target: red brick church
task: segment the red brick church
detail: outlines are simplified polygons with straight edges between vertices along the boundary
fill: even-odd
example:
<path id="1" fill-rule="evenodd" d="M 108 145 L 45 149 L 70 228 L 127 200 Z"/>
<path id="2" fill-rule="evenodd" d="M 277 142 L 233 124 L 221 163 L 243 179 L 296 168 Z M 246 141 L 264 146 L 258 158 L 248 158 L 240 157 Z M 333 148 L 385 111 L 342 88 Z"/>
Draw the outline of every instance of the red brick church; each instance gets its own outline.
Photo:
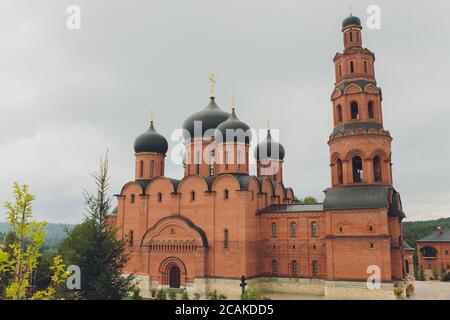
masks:
<path id="1" fill-rule="evenodd" d="M 157 132 L 152 121 L 148 130 L 135 140 L 135 179 L 125 184 L 117 196 L 118 206 L 110 216 L 110 223 L 119 228 L 119 236 L 127 240 L 132 257 L 125 271 L 137 274 L 143 296 L 161 288 L 185 288 L 189 291 L 203 293 L 214 289 L 232 298 L 240 294 L 240 278 L 245 275 L 250 285 L 258 285 L 267 291 L 308 293 L 333 297 L 391 297 L 393 285 L 404 285 L 405 273 L 402 228 L 403 211 L 399 193 L 393 188 L 392 173 L 391 135 L 383 128 L 382 92 L 375 79 L 374 54 L 362 46 L 362 26 L 359 18 L 351 15 L 342 22 L 344 50 L 334 56 L 336 82 L 331 95 L 333 126 L 328 143 L 330 150 L 331 187 L 325 190 L 325 202 L 318 204 L 296 204 L 293 190 L 283 184 L 283 172 L 285 148 L 273 139 L 269 128 L 265 140 L 256 146 L 257 175 L 249 173 L 251 135 L 247 124 L 238 118 L 234 109 L 229 113 L 219 107 L 212 89 L 209 103 L 205 108 L 190 115 L 183 124 L 185 139 L 184 177 L 180 180 L 164 176 L 164 166 L 168 145 L 167 140 Z M 376 266 L 379 271 L 381 286 L 377 291 L 367 289 L 367 280 Z M 227 135 L 231 131 L 244 133 L 243 138 Z"/>

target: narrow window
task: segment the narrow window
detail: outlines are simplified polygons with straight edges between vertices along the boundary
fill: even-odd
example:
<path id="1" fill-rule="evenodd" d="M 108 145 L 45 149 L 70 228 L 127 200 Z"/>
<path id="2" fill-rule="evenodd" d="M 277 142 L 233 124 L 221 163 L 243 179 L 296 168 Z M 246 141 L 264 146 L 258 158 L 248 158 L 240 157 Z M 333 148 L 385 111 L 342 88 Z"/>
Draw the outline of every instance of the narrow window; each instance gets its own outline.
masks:
<path id="1" fill-rule="evenodd" d="M 375 156 L 373 160 L 373 164 L 374 180 L 375 182 L 379 182 L 382 181 L 381 163 L 381 159 L 379 156 Z"/>
<path id="2" fill-rule="evenodd" d="M 158 202 L 162 202 L 162 193 L 158 193 Z"/>
<path id="3" fill-rule="evenodd" d="M 368 106 L 368 113 L 369 119 L 374 119 L 374 103 L 373 101 L 369 101 Z"/>
<path id="4" fill-rule="evenodd" d="M 311 225 L 311 236 L 313 237 L 317 237 L 318 235 L 318 224 L 316 222 L 312 222 Z"/>
<path id="5" fill-rule="evenodd" d="M 241 167 L 241 152 L 239 151 L 237 151 L 237 170 L 240 171 Z"/>
<path id="6" fill-rule="evenodd" d="M 338 66 L 339 72 L 339 77 L 342 77 L 342 66 L 340 65 Z"/>
<path id="7" fill-rule="evenodd" d="M 229 198 L 229 191 L 230 190 L 226 189 L 224 191 L 224 198 L 227 199 Z"/>
<path id="8" fill-rule="evenodd" d="M 228 229 L 224 229 L 224 248 L 227 249 L 229 248 L 229 233 Z"/>
<path id="9" fill-rule="evenodd" d="M 140 162 L 140 176 L 143 177 L 144 173 L 144 162 L 142 159 Z"/>
<path id="10" fill-rule="evenodd" d="M 353 178 L 353 182 L 358 183 L 362 182 L 363 180 L 363 174 L 362 161 L 361 157 L 357 156 L 354 156 L 352 160 L 352 166 Z"/>
<path id="11" fill-rule="evenodd" d="M 448 250 L 445 250 L 445 255 L 448 255 Z"/>
<path id="12" fill-rule="evenodd" d="M 313 277 L 317 277 L 319 272 L 319 266 L 317 261 L 313 261 L 312 264 L 312 275 Z"/>
<path id="13" fill-rule="evenodd" d="M 292 277 L 297 277 L 298 275 L 298 264 L 296 260 L 293 260 L 291 263 Z"/>
<path id="14" fill-rule="evenodd" d="M 370 224 L 369 226 L 369 230 L 370 232 L 374 231 L 374 229 L 373 225 Z"/>
<path id="15" fill-rule="evenodd" d="M 357 41 L 359 42 L 360 40 L 359 36 L 359 32 L 356 32 Z"/>
<path id="16" fill-rule="evenodd" d="M 353 40 L 352 32 L 350 30 L 349 35 L 350 41 L 354 41 Z"/>
<path id="17" fill-rule="evenodd" d="M 353 73 L 354 73 L 354 62 L 352 61 L 350 61 L 350 72 Z"/>
<path id="18" fill-rule="evenodd" d="M 272 273 L 274 276 L 278 274 L 278 265 L 277 260 L 272 260 Z"/>
<path id="19" fill-rule="evenodd" d="M 200 175 L 200 153 L 198 150 L 196 157 L 196 175 Z"/>
<path id="20" fill-rule="evenodd" d="M 342 162 L 339 158 L 337 161 L 337 170 L 338 184 L 343 184 L 343 171 Z"/>
<path id="21" fill-rule="evenodd" d="M 225 170 L 228 170 L 229 168 L 229 164 L 228 159 L 229 161 L 228 156 L 228 151 L 225 151 Z"/>
<path id="22" fill-rule="evenodd" d="M 364 72 L 367 73 L 368 73 L 367 65 L 367 61 L 364 61 Z"/>
<path id="23" fill-rule="evenodd" d="M 130 198 L 130 202 L 133 203 L 135 202 L 135 195 L 133 194 L 131 194 Z"/>
<path id="24" fill-rule="evenodd" d="M 342 111 L 342 109 L 341 105 L 338 105 L 337 108 L 337 118 L 338 122 L 342 122 L 343 120 Z"/>
<path id="25" fill-rule="evenodd" d="M 297 226 L 295 222 L 292 222 L 291 225 L 291 237 L 296 237 L 297 235 Z"/>
<path id="26" fill-rule="evenodd" d="M 129 246 L 133 246 L 133 230 L 130 230 L 128 234 L 128 240 L 127 238 Z"/>
<path id="27" fill-rule="evenodd" d="M 355 120 L 359 118 L 359 114 L 357 101 L 356 103 L 354 100 L 351 104 L 351 119 Z"/>
<path id="28" fill-rule="evenodd" d="M 272 237 L 277 237 L 277 232 L 278 230 L 277 225 L 274 221 L 272 224 Z"/>
<path id="29" fill-rule="evenodd" d="M 210 156 L 210 176 L 214 176 L 214 164 L 215 160 L 214 155 L 214 151 L 211 151 Z"/>
<path id="30" fill-rule="evenodd" d="M 195 201 L 195 197 L 196 195 L 194 191 L 191 191 L 191 201 Z"/>
<path id="31" fill-rule="evenodd" d="M 153 178 L 154 176 L 154 170 L 155 164 L 154 160 L 151 160 L 150 163 L 150 177 Z"/>
<path id="32" fill-rule="evenodd" d="M 370 249 L 374 249 L 374 243 L 370 243 Z"/>

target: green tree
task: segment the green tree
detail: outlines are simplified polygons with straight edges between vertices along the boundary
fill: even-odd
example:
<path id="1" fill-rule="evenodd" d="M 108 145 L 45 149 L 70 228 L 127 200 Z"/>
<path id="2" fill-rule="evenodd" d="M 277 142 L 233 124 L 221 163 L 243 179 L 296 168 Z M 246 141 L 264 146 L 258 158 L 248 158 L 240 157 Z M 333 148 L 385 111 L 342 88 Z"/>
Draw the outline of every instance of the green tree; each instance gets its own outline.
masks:
<path id="1" fill-rule="evenodd" d="M 424 281 L 426 280 L 425 273 L 423 266 L 422 265 L 419 269 L 418 276 L 418 280 L 420 281 Z"/>
<path id="2" fill-rule="evenodd" d="M 119 300 L 125 297 L 135 289 L 135 274 L 123 275 L 123 270 L 130 257 L 126 250 L 126 241 L 117 237 L 117 228 L 108 226 L 107 218 L 111 205 L 111 199 L 109 195 L 108 154 L 105 159 L 101 159 L 99 171 L 92 174 L 97 189 L 95 194 L 84 192 L 87 215 L 83 223 L 77 226 L 69 232 L 68 236 L 62 243 L 59 251 L 67 263 L 79 266 L 81 271 L 81 289 L 74 292 L 67 293 L 73 298 L 100 300 Z"/>
<path id="3" fill-rule="evenodd" d="M 306 197 L 298 201 L 302 204 L 314 204 L 318 203 L 317 199 L 313 197 L 309 196 Z"/>
<path id="4" fill-rule="evenodd" d="M 15 202 L 6 202 L 5 207 L 7 214 L 7 220 L 10 224 L 10 234 L 9 241 L 4 240 L 3 246 L 0 249 L 0 275 L 2 286 L 6 286 L 4 294 L 7 299 L 15 300 L 36 299 L 56 299 L 56 288 L 60 286 L 68 276 L 62 260 L 59 256 L 55 257 L 52 264 L 49 269 L 53 273 L 51 282 L 47 288 L 36 292 L 33 288 L 32 281 L 32 277 L 39 265 L 39 260 L 42 255 L 41 250 L 45 240 L 45 230 L 46 222 L 37 222 L 32 219 L 32 202 L 36 197 L 28 192 L 29 188 L 27 185 L 20 186 L 18 183 L 13 183 L 13 194 L 15 198 Z"/>

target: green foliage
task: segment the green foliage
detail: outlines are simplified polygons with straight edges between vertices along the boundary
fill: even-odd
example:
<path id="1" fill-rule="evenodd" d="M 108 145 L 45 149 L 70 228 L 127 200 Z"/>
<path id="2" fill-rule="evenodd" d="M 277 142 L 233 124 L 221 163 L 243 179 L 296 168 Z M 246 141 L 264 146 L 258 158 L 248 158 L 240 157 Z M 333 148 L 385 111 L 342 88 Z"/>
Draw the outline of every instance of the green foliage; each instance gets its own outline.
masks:
<path id="1" fill-rule="evenodd" d="M 217 292 L 217 290 L 215 290 L 208 292 L 206 295 L 206 299 L 209 300 L 225 300 L 228 298 L 225 295 L 221 294 L 219 295 Z"/>
<path id="2" fill-rule="evenodd" d="M 394 295 L 395 295 L 397 299 L 401 299 L 404 291 L 403 288 L 397 287 L 393 289 Z"/>
<path id="3" fill-rule="evenodd" d="M 426 279 L 425 272 L 422 266 L 419 268 L 417 280 L 420 281 L 425 281 Z"/>
<path id="4" fill-rule="evenodd" d="M 180 294 L 181 300 L 190 300 L 189 297 L 189 295 L 186 289 L 184 287 L 181 291 L 180 289 Z"/>
<path id="5" fill-rule="evenodd" d="M 199 293 L 194 293 L 194 297 L 193 300 L 200 300 L 201 296 L 201 294 Z"/>
<path id="6" fill-rule="evenodd" d="M 262 290 L 258 287 L 254 286 L 256 287 L 251 287 L 242 294 L 241 295 L 241 300 L 268 300 L 268 298 L 263 295 Z"/>
<path id="7" fill-rule="evenodd" d="M 440 271 L 435 267 L 433 267 L 432 270 L 432 276 L 431 280 L 439 280 L 440 278 Z"/>
<path id="8" fill-rule="evenodd" d="M 299 200 L 297 199 L 299 203 L 304 204 L 314 204 L 318 203 L 317 199 L 313 197 L 309 196 L 308 196 L 304 198 Z"/>
<path id="9" fill-rule="evenodd" d="M 134 300 L 142 300 L 143 298 L 140 294 L 140 288 L 136 286 L 134 290 L 133 289 L 133 293 L 131 299 Z"/>
<path id="10" fill-rule="evenodd" d="M 46 266 L 53 273 L 47 286 L 36 292 L 36 287 L 33 283 L 33 275 L 38 273 L 38 268 L 42 255 L 41 250 L 44 244 L 46 232 L 45 231 L 46 222 L 37 222 L 32 219 L 32 202 L 36 197 L 28 192 L 29 188 L 27 185 L 20 186 L 18 183 L 13 183 L 13 192 L 15 199 L 15 203 L 9 202 L 5 202 L 5 208 L 7 212 L 7 220 L 10 224 L 10 231 L 3 241 L 0 251 L 0 295 L 6 299 L 17 300 L 33 299 L 36 300 L 57 298 L 56 291 L 60 285 L 64 282 L 68 275 L 66 271 L 65 266 L 60 256 L 53 257 L 53 261 Z"/>
<path id="11" fill-rule="evenodd" d="M 176 292 L 172 291 L 171 290 L 168 294 L 169 299 L 172 300 L 176 300 Z"/>
<path id="12" fill-rule="evenodd" d="M 167 296 L 166 292 L 162 289 L 159 289 L 156 294 L 156 295 L 155 299 L 158 300 L 167 300 Z"/>
<path id="13" fill-rule="evenodd" d="M 441 281 L 446 282 L 450 282 L 450 272 L 447 272 L 441 276 Z"/>
<path id="14" fill-rule="evenodd" d="M 126 250 L 126 242 L 117 236 L 117 229 L 108 226 L 107 218 L 111 205 L 111 199 L 108 194 L 109 187 L 108 160 L 106 155 L 105 161 L 101 160 L 99 171 L 92 174 L 96 185 L 96 194 L 91 194 L 85 191 L 86 210 L 88 214 L 84 222 L 70 231 L 67 237 L 60 246 L 59 251 L 67 263 L 79 266 L 81 271 L 81 290 L 66 292 L 73 299 L 113 300 L 119 300 L 125 297 L 136 288 L 134 274 L 123 276 L 123 270 L 130 257 Z"/>

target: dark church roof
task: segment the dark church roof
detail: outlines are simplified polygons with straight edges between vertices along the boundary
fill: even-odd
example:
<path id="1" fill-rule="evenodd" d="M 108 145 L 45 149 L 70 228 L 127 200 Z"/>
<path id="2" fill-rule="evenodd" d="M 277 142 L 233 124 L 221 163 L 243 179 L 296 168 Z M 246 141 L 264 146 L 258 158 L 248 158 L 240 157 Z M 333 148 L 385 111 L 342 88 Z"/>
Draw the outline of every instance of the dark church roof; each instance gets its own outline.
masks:
<path id="1" fill-rule="evenodd" d="M 329 188 L 325 190 L 324 210 L 334 210 L 357 209 L 364 209 L 385 208 L 389 208 L 389 216 L 396 217 L 404 217 L 404 214 L 402 210 L 400 196 L 394 189 L 389 186 L 376 186 L 362 186 L 340 187 Z M 392 203 L 389 203 L 389 193 L 392 189 Z"/>
<path id="2" fill-rule="evenodd" d="M 343 20 L 342 25 L 342 27 L 343 29 L 349 26 L 357 26 L 361 27 L 361 20 L 357 17 L 350 14 L 350 16 L 349 16 Z"/>
<path id="3" fill-rule="evenodd" d="M 450 242 L 450 230 L 441 229 L 441 233 L 437 230 L 431 234 L 421 239 L 416 241 L 417 242 Z"/>
<path id="4" fill-rule="evenodd" d="M 414 251 L 416 250 L 409 245 L 409 244 L 404 241 L 403 242 L 403 247 L 405 251 Z"/>
<path id="5" fill-rule="evenodd" d="M 164 136 L 158 133 L 154 127 L 153 121 L 151 121 L 150 126 L 147 131 L 138 136 L 135 141 L 134 146 L 135 153 L 152 152 L 162 154 L 166 154 L 168 149 L 168 143 Z"/>
<path id="6" fill-rule="evenodd" d="M 312 211 L 318 212 L 323 211 L 323 204 L 319 203 L 315 204 L 293 204 L 273 205 L 269 206 L 259 211 L 260 215 L 262 213 L 279 213 L 300 212 L 314 212 Z"/>

